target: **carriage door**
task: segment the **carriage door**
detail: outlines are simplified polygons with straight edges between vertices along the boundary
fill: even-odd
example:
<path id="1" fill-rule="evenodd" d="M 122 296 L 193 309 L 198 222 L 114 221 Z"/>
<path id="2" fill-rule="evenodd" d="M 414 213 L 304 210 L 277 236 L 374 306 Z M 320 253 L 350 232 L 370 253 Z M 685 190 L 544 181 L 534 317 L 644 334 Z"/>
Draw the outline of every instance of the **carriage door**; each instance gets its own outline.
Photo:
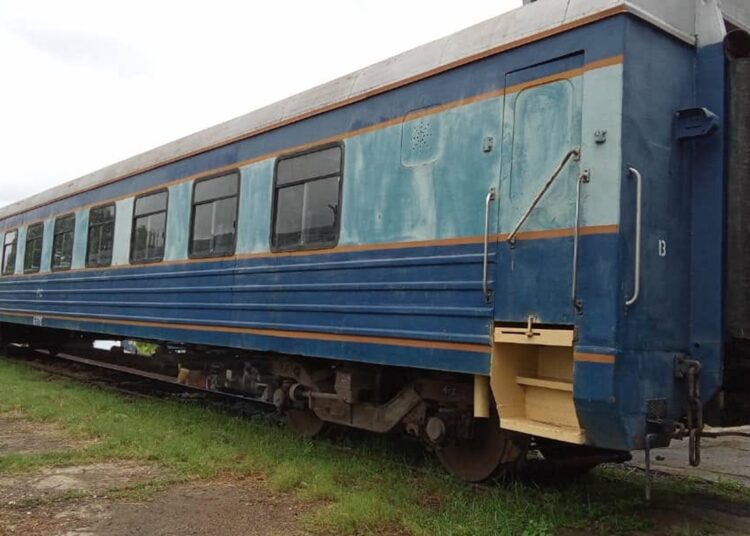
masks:
<path id="1" fill-rule="evenodd" d="M 500 206 L 499 238 L 496 277 L 497 287 L 495 318 L 501 322 L 526 322 L 531 315 L 540 324 L 573 324 L 576 314 L 571 298 L 574 247 L 573 230 L 576 224 L 576 197 L 577 181 L 580 174 L 579 155 L 581 140 L 583 67 L 583 54 L 577 54 L 511 73 L 506 76 L 506 96 L 504 111 L 503 165 L 499 200 Z"/>

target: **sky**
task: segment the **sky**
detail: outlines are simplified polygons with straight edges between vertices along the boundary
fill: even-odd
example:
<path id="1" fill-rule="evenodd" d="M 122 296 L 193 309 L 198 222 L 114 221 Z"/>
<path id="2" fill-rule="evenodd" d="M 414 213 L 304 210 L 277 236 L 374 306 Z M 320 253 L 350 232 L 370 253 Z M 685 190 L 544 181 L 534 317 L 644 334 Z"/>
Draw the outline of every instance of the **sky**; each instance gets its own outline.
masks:
<path id="1" fill-rule="evenodd" d="M 473 0 L 467 4 L 454 0 L 274 0 L 261 2 L 220 0 L 202 1 L 143 0 L 115 1 L 87 0 L 0 0 L 0 207 L 202 129 L 243 114 L 520 6 L 523 0 Z"/>

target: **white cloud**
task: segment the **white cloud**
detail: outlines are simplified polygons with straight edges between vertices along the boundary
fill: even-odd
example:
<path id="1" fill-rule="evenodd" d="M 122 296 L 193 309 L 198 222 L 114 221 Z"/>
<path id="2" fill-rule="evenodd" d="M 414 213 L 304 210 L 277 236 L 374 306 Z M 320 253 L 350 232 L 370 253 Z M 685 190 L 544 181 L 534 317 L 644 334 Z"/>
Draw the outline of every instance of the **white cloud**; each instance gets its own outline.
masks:
<path id="1" fill-rule="evenodd" d="M 323 2 L 280 0 L 274 2 L 137 0 L 126 2 L 102 2 L 98 0 L 5 0 L 0 6 L 0 97 L 0 206 L 314 86 L 519 6 L 522 0 L 475 0 L 469 4 L 446 0 L 330 0 Z"/>

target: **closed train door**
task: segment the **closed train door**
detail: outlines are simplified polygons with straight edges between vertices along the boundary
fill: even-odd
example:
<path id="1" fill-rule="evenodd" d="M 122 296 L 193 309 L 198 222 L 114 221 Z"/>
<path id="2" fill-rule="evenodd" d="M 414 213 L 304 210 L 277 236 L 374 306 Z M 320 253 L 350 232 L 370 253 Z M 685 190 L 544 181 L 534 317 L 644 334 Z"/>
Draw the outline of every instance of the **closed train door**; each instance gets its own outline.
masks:
<path id="1" fill-rule="evenodd" d="M 506 93 L 503 116 L 503 152 L 499 200 L 499 229 L 495 279 L 495 319 L 502 322 L 527 322 L 531 316 L 535 323 L 554 324 L 572 324 L 576 316 L 572 295 L 574 255 L 574 230 L 576 223 L 577 182 L 580 174 L 583 78 L 583 54 L 577 54 L 509 73 L 506 77 Z"/>

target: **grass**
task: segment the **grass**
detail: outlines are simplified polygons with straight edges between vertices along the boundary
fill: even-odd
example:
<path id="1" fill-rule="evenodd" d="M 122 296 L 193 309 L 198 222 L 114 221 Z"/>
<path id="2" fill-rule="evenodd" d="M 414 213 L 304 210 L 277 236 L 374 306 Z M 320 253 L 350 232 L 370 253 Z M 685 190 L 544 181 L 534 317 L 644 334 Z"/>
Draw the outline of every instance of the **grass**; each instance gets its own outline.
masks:
<path id="1" fill-rule="evenodd" d="M 420 461 L 421 453 L 406 441 L 355 435 L 340 444 L 298 440 L 290 431 L 263 418 L 241 419 L 210 409 L 167 401 L 131 399 L 64 380 L 54 379 L 13 362 L 0 360 L 0 412 L 22 411 L 32 419 L 59 423 L 74 437 L 97 440 L 80 449 L 48 453 L 0 455 L 0 473 L 24 472 L 43 467 L 123 459 L 157 463 L 167 469 L 158 480 L 118 491 L 112 495 L 143 498 L 176 482 L 222 476 L 263 475 L 271 490 L 297 493 L 300 498 L 319 503 L 303 520 L 305 529 L 326 534 L 501 535 L 543 536 L 564 528 L 605 535 L 649 528 L 648 510 L 661 508 L 699 494 L 735 501 L 749 500 L 746 488 L 728 484 L 710 487 L 701 481 L 656 479 L 653 504 L 643 503 L 643 475 L 618 468 L 598 469 L 585 478 L 554 485 L 514 483 L 478 488 L 454 481 L 428 461 L 422 460 L 418 471 L 402 463 Z"/>

